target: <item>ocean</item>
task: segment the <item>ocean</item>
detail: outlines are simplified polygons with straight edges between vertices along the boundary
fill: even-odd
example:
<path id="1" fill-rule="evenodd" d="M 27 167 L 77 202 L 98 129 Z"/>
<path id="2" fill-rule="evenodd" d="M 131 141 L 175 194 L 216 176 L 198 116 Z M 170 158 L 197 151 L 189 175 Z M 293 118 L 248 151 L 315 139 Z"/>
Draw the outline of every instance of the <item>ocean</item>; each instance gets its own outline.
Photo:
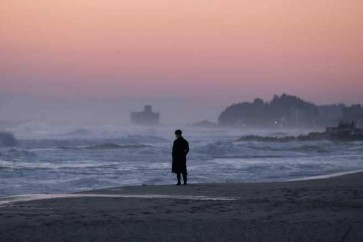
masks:
<path id="1" fill-rule="evenodd" d="M 187 164 L 190 184 L 197 183 L 261 182 L 282 181 L 311 178 L 345 172 L 363 170 L 363 142 L 319 141 L 264 142 L 258 141 L 237 141 L 241 136 L 248 135 L 276 136 L 281 137 L 291 135 L 306 134 L 312 130 L 287 130 L 212 128 L 203 128 L 190 126 L 166 125 L 155 127 L 143 127 L 127 125 L 58 125 L 39 122 L 29 122 L 8 130 L 16 136 L 19 142 L 16 147 L 0 147 L 0 196 L 47 193 L 64 193 L 118 186 L 135 185 L 175 184 L 175 175 L 171 173 L 171 151 L 175 128 L 184 130 L 184 137 L 189 141 L 190 147 Z"/>

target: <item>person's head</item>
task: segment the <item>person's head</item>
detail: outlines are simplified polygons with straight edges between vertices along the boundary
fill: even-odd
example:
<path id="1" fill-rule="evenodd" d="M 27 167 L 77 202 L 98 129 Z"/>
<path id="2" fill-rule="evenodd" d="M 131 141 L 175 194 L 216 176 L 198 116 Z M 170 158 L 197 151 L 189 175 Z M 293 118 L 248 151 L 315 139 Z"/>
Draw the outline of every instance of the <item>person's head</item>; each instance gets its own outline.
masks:
<path id="1" fill-rule="evenodd" d="M 179 138 L 182 136 L 182 131 L 178 129 L 178 130 L 175 131 L 175 135 L 178 139 Z"/>

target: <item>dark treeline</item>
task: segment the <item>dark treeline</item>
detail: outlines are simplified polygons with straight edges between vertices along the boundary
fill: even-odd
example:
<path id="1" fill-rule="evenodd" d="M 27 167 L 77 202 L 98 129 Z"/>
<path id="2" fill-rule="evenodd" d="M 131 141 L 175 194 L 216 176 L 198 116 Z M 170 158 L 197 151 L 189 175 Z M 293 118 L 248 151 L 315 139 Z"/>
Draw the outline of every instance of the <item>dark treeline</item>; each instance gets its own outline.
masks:
<path id="1" fill-rule="evenodd" d="M 226 110 L 221 113 L 218 120 L 221 125 L 238 126 L 272 127 L 305 127 L 336 126 L 339 121 L 354 121 L 359 125 L 363 125 L 363 107 L 359 104 L 348 106 L 341 104 L 325 105 L 319 106 L 309 102 L 307 102 L 295 96 L 283 94 L 282 96 L 275 95 L 272 100 L 268 102 L 257 97 L 253 102 L 245 102 L 232 105 L 226 108 Z"/>

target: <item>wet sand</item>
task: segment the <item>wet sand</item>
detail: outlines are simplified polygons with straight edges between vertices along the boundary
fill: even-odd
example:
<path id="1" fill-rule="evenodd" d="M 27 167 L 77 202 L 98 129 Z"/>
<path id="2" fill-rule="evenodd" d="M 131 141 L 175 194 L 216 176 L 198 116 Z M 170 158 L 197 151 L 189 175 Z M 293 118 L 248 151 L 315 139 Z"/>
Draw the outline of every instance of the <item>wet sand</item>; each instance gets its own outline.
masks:
<path id="1" fill-rule="evenodd" d="M 363 241 L 363 172 L 331 178 L 274 183 L 205 184 L 193 184 L 186 186 L 177 186 L 173 185 L 157 186 L 120 187 L 72 194 L 22 196 L 0 199 L 0 241 L 100 241 L 104 242 L 115 241 L 263 241 Z"/>

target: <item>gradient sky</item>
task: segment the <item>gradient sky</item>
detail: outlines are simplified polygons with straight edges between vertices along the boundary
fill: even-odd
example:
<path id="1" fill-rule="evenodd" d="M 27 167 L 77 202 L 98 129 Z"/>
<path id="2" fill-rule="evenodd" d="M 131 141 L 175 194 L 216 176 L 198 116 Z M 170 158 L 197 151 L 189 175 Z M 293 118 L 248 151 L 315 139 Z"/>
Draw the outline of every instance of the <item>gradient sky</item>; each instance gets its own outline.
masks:
<path id="1" fill-rule="evenodd" d="M 233 102 L 246 101 L 258 96 L 269 100 L 275 94 L 287 93 L 294 94 L 318 103 L 344 102 L 349 103 L 363 103 L 363 0 L 263 0 L 259 1 L 245 0 L 106 0 L 0 0 L 0 91 L 5 93 L 63 97 L 130 98 L 154 98 L 173 97 L 183 100 L 193 100 L 212 104 L 227 105 Z"/>

